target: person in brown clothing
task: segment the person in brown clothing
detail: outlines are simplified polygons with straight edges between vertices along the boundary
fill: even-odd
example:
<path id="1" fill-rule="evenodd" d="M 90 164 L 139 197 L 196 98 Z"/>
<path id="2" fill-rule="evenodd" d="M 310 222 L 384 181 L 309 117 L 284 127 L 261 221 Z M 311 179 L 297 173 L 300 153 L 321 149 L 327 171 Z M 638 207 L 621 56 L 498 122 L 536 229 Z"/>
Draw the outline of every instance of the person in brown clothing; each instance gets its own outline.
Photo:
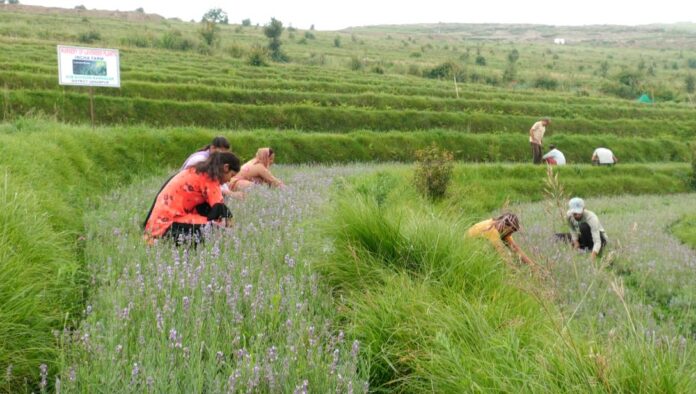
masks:
<path id="1" fill-rule="evenodd" d="M 542 164 L 542 143 L 544 134 L 546 130 L 546 126 L 550 125 L 550 119 L 544 118 L 537 122 L 530 128 L 529 135 L 529 139 L 531 147 L 533 158 L 533 164 Z"/>

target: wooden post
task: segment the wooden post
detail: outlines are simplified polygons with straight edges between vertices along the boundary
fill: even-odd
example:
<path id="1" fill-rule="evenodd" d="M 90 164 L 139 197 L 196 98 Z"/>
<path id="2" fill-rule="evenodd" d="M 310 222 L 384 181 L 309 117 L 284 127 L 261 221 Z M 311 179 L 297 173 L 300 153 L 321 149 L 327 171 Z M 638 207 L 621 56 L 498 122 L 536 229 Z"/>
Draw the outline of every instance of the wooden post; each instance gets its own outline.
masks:
<path id="1" fill-rule="evenodd" d="M 456 77 L 456 75 L 454 75 L 454 84 L 455 88 L 456 98 L 459 98 L 458 87 Z"/>
<path id="2" fill-rule="evenodd" d="M 89 87 L 90 108 L 90 112 L 92 129 L 96 128 L 95 127 L 95 123 L 94 106 L 94 98 L 93 91 L 94 91 L 92 86 Z"/>

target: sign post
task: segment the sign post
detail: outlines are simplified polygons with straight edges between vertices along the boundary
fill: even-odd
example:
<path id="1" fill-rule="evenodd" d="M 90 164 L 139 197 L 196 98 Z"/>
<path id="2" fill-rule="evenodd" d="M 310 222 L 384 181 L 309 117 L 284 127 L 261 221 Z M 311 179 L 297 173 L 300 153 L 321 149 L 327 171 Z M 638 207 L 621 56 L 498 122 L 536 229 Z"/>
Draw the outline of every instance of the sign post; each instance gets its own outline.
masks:
<path id="1" fill-rule="evenodd" d="M 73 86 L 89 86 L 90 114 L 93 129 L 95 124 L 94 103 L 94 87 L 107 87 L 120 88 L 120 72 L 119 51 L 114 49 L 78 47 L 57 45 L 58 61 L 59 84 Z"/>

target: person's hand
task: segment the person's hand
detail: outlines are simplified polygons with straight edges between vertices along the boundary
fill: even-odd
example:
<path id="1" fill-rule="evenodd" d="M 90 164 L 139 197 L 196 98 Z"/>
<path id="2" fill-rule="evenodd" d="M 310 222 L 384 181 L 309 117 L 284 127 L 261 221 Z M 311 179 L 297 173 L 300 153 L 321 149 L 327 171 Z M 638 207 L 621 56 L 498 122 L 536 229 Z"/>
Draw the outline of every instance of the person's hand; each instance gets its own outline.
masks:
<path id="1" fill-rule="evenodd" d="M 597 256 L 597 253 L 593 251 L 591 254 L 592 261 L 596 260 Z"/>
<path id="2" fill-rule="evenodd" d="M 579 249 L 579 241 L 573 241 L 573 248 L 575 249 Z"/>

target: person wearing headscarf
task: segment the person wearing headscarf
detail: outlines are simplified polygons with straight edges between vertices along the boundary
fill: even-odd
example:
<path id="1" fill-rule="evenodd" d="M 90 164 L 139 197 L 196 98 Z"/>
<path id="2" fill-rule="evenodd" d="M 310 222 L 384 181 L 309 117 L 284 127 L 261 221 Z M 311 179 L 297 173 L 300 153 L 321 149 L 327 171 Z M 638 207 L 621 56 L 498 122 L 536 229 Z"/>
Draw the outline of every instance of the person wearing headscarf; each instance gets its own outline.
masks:
<path id="1" fill-rule="evenodd" d="M 467 232 L 467 236 L 472 237 L 482 237 L 488 240 L 495 248 L 506 260 L 510 261 L 510 252 L 513 252 L 521 261 L 530 266 L 535 267 L 536 265 L 521 249 L 513 239 L 512 234 L 520 230 L 521 226 L 517 215 L 510 213 L 506 213 L 497 217 L 482 221 L 470 227 Z"/>
<path id="2" fill-rule="evenodd" d="M 264 184 L 275 187 L 284 187 L 283 182 L 274 176 L 269 170 L 275 159 L 275 153 L 272 148 L 265 147 L 258 150 L 254 158 L 244 164 L 237 175 L 235 175 L 229 183 L 230 190 L 237 191 L 242 191 L 255 184 Z"/>

